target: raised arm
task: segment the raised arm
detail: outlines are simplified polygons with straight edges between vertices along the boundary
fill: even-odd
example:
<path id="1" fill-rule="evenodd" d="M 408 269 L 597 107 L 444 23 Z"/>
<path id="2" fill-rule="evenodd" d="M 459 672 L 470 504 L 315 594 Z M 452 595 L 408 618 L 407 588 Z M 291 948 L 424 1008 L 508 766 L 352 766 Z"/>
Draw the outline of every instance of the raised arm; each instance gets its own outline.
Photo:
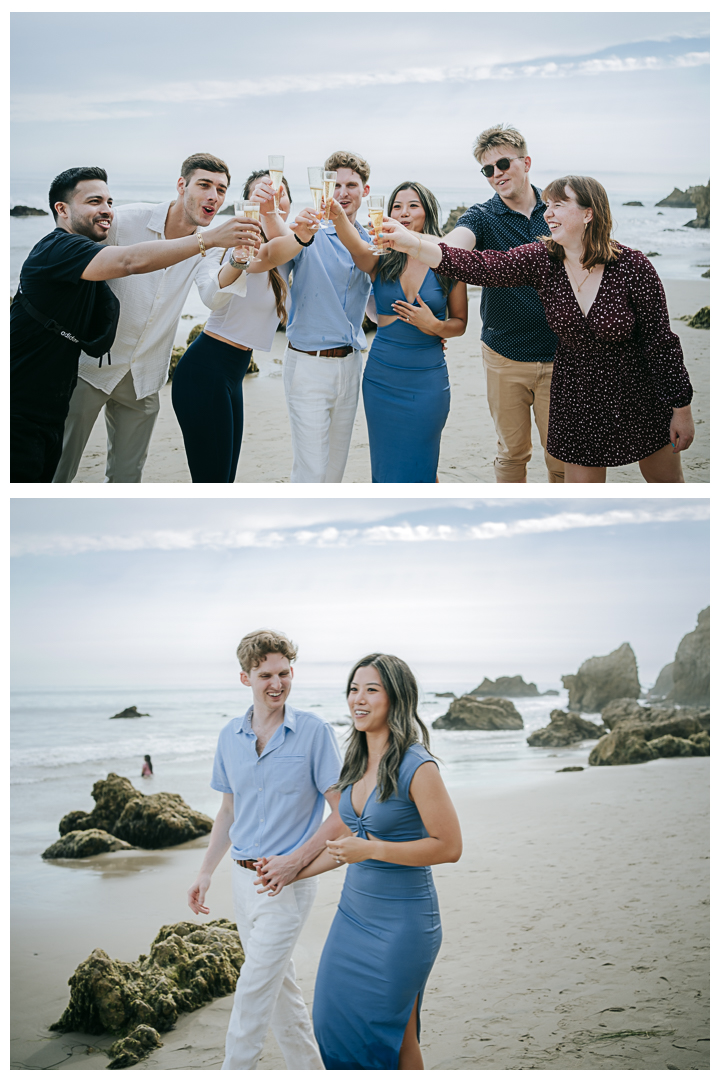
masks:
<path id="1" fill-rule="evenodd" d="M 417 768 L 410 785 L 410 797 L 414 801 L 429 836 L 418 840 L 402 842 L 391 842 L 372 838 L 366 839 L 353 835 L 333 841 L 328 841 L 327 848 L 331 856 L 340 858 L 342 862 L 353 863 L 370 859 L 409 866 L 425 866 L 448 862 L 457 862 L 462 854 L 462 837 L 456 812 L 434 762 L 425 762 Z"/>
<path id="2" fill-rule="evenodd" d="M 377 269 L 379 256 L 374 254 L 370 251 L 367 243 L 349 221 L 342 207 L 334 198 L 330 200 L 329 215 L 336 229 L 337 234 L 343 244 L 351 254 L 356 266 L 373 278 Z"/>
<path id="3" fill-rule="evenodd" d="M 233 217 L 221 225 L 203 232 L 172 240 L 151 241 L 127 246 L 114 246 L 103 249 L 90 262 L 81 276 L 85 280 L 98 281 L 115 279 L 136 274 L 142 274 L 169 267 L 199 254 L 202 250 L 202 244 L 207 249 L 216 247 L 227 248 L 244 244 L 259 248 L 261 235 L 258 224 L 247 218 Z"/>
<path id="4" fill-rule="evenodd" d="M 198 875 L 194 883 L 188 891 L 188 905 L 195 914 L 209 914 L 210 910 L 205 904 L 205 897 L 211 883 L 212 874 L 231 845 L 229 831 L 234 819 L 234 798 L 232 793 L 223 793 L 222 803 L 214 822 L 210 835 L 210 841 Z"/>

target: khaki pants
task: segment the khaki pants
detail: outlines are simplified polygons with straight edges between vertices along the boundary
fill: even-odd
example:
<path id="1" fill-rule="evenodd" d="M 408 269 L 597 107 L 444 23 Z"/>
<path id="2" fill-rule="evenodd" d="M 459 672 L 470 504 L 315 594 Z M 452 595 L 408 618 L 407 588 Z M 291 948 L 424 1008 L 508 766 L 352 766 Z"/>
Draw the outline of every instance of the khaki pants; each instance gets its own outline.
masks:
<path id="1" fill-rule="evenodd" d="M 77 473 L 83 453 L 98 415 L 104 406 L 107 435 L 106 483 L 141 483 L 142 471 L 147 457 L 150 442 L 160 406 L 158 392 L 137 400 L 131 373 L 129 370 L 109 394 L 94 387 L 80 377 L 71 399 L 69 412 L 65 424 L 62 455 L 52 483 L 71 483 Z"/>
<path id="2" fill-rule="evenodd" d="M 497 483 L 522 483 L 526 481 L 526 467 L 532 453 L 532 411 L 545 455 L 549 483 L 564 483 L 564 464 L 549 454 L 546 449 L 551 382 L 553 362 L 517 362 L 501 355 L 482 343 L 482 350 L 487 382 L 487 398 L 498 439 L 497 455 L 494 462 Z"/>

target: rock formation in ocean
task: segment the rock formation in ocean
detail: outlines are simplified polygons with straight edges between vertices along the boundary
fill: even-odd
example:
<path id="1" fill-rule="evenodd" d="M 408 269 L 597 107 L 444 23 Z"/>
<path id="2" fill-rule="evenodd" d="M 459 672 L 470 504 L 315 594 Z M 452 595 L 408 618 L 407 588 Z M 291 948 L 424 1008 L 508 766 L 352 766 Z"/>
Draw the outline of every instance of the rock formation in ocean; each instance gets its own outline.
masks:
<path id="1" fill-rule="evenodd" d="M 452 692 L 434 692 L 434 696 L 437 698 L 454 698 L 457 696 Z"/>
<path id="2" fill-rule="evenodd" d="M 691 189 L 685 192 L 675 187 L 670 195 L 655 204 L 655 206 L 662 206 L 680 208 L 692 208 L 695 204 L 691 198 L 689 192 Z"/>
<path id="3" fill-rule="evenodd" d="M 136 706 L 133 705 L 116 714 L 109 719 L 139 718 L 146 716 L 150 716 L 150 714 L 139 712 Z"/>
<path id="4" fill-rule="evenodd" d="M 559 747 L 568 746 L 586 739 L 599 739 L 605 732 L 604 726 L 594 724 L 580 717 L 577 713 L 554 709 L 551 713 L 551 719 L 549 725 L 532 733 L 527 739 L 528 745 L 535 747 Z"/>
<path id="5" fill-rule="evenodd" d="M 708 185 L 700 185 L 689 188 L 687 192 L 696 208 L 696 218 L 685 223 L 686 227 L 706 229 L 710 229 L 710 185 L 708 181 Z"/>
<path id="6" fill-rule="evenodd" d="M 523 728 L 523 719 L 511 701 L 499 698 L 484 698 L 479 700 L 469 695 L 464 695 L 451 702 L 448 712 L 433 722 L 433 728 L 452 730 L 518 730 Z"/>
<path id="7" fill-rule="evenodd" d="M 675 703 L 693 705 L 708 705 L 710 697 L 710 608 L 706 607 L 698 614 L 696 628 L 681 639 L 676 652 L 673 668 L 673 688 L 670 696 Z"/>
<path id="8" fill-rule="evenodd" d="M 141 955 L 137 961 L 127 962 L 112 959 L 98 947 L 78 967 L 69 980 L 71 991 L 69 1004 L 58 1021 L 51 1025 L 51 1030 L 130 1036 L 131 1042 L 114 1043 L 109 1052 L 115 1056 L 114 1068 L 124 1067 L 150 1052 L 158 1043 L 150 1032 L 138 1033 L 138 1025 L 162 1032 L 173 1028 L 180 1013 L 192 1011 L 211 1001 L 234 991 L 244 956 L 235 924 L 226 919 L 216 919 L 202 926 L 189 922 L 163 926 L 152 943 L 149 955 Z"/>
<path id="9" fill-rule="evenodd" d="M 85 830 L 74 830 L 66 833 L 42 853 L 42 859 L 69 858 L 86 858 L 100 853 L 125 849 L 132 849 L 132 845 L 100 829 L 89 829 Z"/>
<path id="10" fill-rule="evenodd" d="M 640 706 L 630 698 L 610 704 L 602 713 L 604 723 L 612 730 L 603 736 L 592 750 L 589 757 L 589 765 L 614 765 L 636 763 L 655 759 L 661 756 L 676 756 L 685 755 L 708 756 L 710 751 L 709 730 L 710 714 L 708 709 L 675 709 L 665 706 Z"/>
<path id="11" fill-rule="evenodd" d="M 674 662 L 670 662 L 663 667 L 657 677 L 655 684 L 647 693 L 645 700 L 649 702 L 663 700 L 670 694 L 673 688 L 673 676 Z"/>
<path id="12" fill-rule="evenodd" d="M 209 833 L 214 819 L 189 807 L 179 795 L 164 792 L 146 795 L 136 790 L 129 779 L 110 773 L 106 780 L 96 781 L 91 792 L 97 804 L 92 812 L 74 811 L 65 815 L 58 826 L 62 837 L 75 830 L 101 829 L 137 847 L 152 849 L 176 845 Z"/>
<path id="13" fill-rule="evenodd" d="M 629 201 L 622 204 L 624 206 L 630 206 L 643 207 L 644 204 L 640 201 Z"/>
<path id="14" fill-rule="evenodd" d="M 459 206 L 451 211 L 442 229 L 443 235 L 446 235 L 454 229 L 460 217 L 467 212 L 467 207 L 463 206 Z"/>
<path id="15" fill-rule="evenodd" d="M 146 1057 L 154 1050 L 164 1046 L 156 1029 L 146 1025 L 138 1025 L 129 1035 L 113 1043 L 108 1050 L 108 1055 L 112 1059 L 107 1069 L 119 1069 L 133 1066 Z"/>
<path id="16" fill-rule="evenodd" d="M 20 204 L 10 208 L 10 216 L 19 217 L 42 216 L 49 216 L 48 211 Z"/>
<path id="17" fill-rule="evenodd" d="M 538 689 L 535 683 L 526 683 L 520 675 L 510 677 L 503 676 L 494 681 L 485 677 L 482 683 L 469 693 L 473 696 L 478 697 L 500 696 L 509 697 L 540 697 Z"/>
<path id="18" fill-rule="evenodd" d="M 641 692 L 635 655 L 629 643 L 623 643 L 619 648 L 605 656 L 591 658 L 583 662 L 575 675 L 562 676 L 563 685 L 569 692 L 568 708 L 572 711 L 585 712 L 598 712 L 609 702 L 616 698 L 631 697 L 637 699 Z"/>

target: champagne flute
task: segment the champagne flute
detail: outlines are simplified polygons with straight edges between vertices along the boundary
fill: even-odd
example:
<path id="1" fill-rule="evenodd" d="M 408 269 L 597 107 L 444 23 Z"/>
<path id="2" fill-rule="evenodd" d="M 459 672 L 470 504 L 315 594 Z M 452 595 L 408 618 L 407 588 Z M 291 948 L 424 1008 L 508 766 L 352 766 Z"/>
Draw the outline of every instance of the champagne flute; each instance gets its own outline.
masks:
<path id="1" fill-rule="evenodd" d="M 279 212 L 279 201 L 281 193 L 284 168 L 284 156 L 276 155 L 269 155 L 268 160 L 269 173 L 272 185 L 277 190 L 274 198 L 275 212 Z"/>
<path id="2" fill-rule="evenodd" d="M 323 182 L 323 171 L 322 167 L 308 167 L 308 180 L 315 211 L 320 214 L 322 210 Z"/>
<path id="3" fill-rule="evenodd" d="M 234 209 L 236 216 L 244 216 L 250 218 L 254 221 L 260 222 L 260 208 L 258 204 L 253 202 L 245 200 L 241 202 L 235 202 Z M 257 258 L 253 247 L 243 246 L 242 250 L 243 254 L 241 261 L 253 262 Z"/>
<path id="4" fill-rule="evenodd" d="M 329 217 L 330 201 L 334 194 L 337 177 L 337 171 L 322 170 L 322 193 L 324 205 L 324 210 L 323 217 L 320 223 L 321 227 L 326 228 L 330 227 L 330 215 Z"/>
<path id="5" fill-rule="evenodd" d="M 369 215 L 373 229 L 375 234 L 375 238 L 371 244 L 369 249 L 372 253 L 380 255 L 384 254 L 387 249 L 378 246 L 378 236 L 382 230 L 385 196 L 368 196 L 367 205 Z"/>

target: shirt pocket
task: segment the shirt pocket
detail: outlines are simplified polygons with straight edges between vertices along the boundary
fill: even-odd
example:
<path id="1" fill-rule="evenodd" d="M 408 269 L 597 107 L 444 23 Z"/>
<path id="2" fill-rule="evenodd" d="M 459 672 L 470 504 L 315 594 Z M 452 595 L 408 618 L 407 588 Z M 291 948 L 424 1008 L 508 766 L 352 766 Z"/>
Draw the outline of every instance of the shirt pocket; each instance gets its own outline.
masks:
<path id="1" fill-rule="evenodd" d="M 272 760 L 268 762 L 266 785 L 269 794 L 276 792 L 282 794 L 295 794 L 301 791 L 307 784 L 306 755 L 273 755 Z"/>

